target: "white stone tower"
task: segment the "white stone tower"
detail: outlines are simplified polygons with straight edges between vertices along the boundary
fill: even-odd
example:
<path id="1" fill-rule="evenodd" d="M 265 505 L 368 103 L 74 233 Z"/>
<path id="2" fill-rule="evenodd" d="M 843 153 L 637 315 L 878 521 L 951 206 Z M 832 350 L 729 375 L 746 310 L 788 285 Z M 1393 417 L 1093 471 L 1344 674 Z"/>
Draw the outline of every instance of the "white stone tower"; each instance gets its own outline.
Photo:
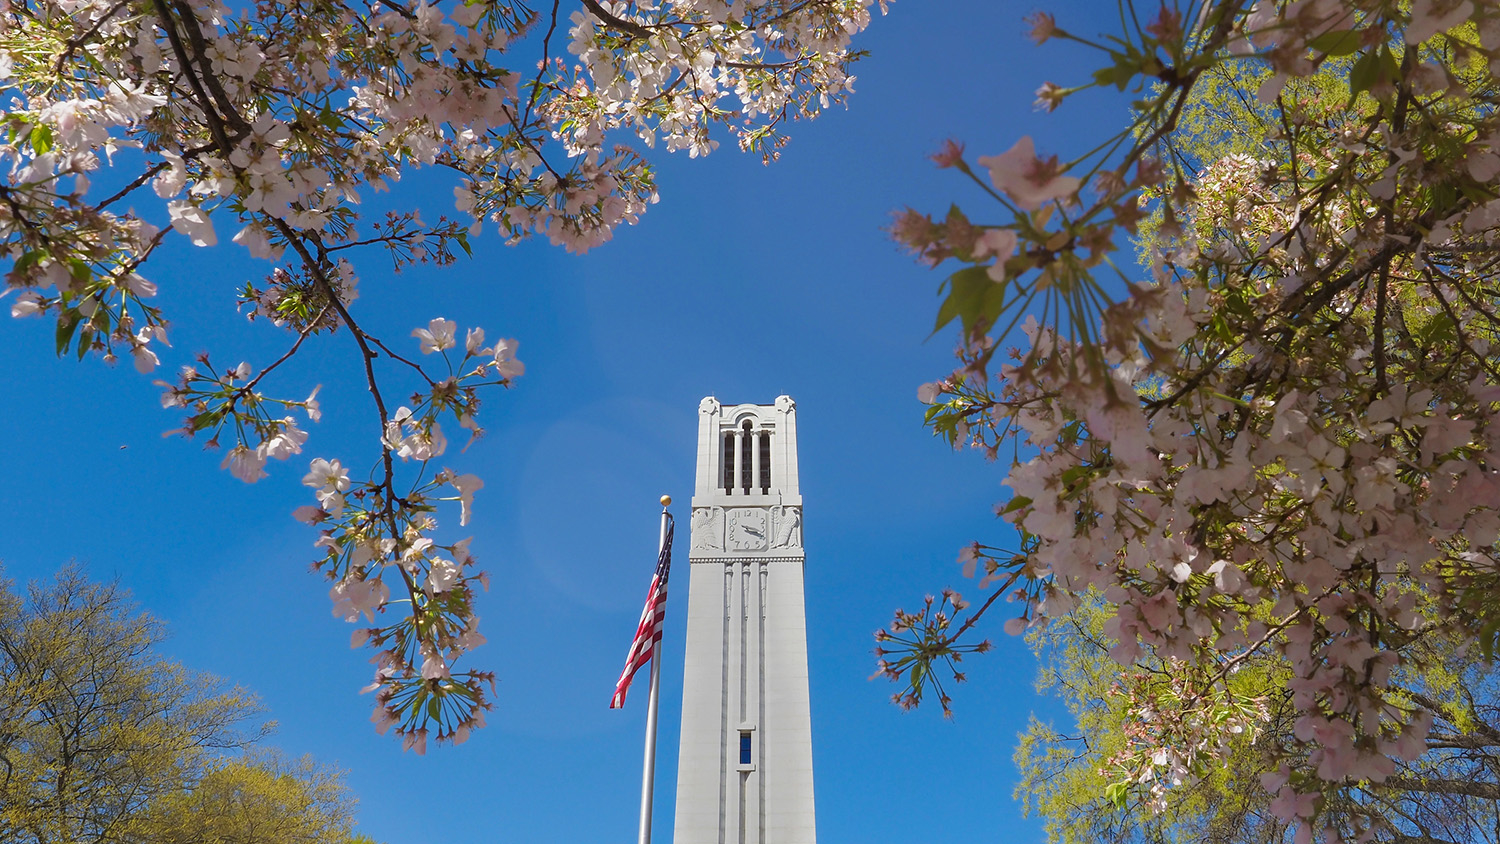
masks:
<path id="1" fill-rule="evenodd" d="M 722 405 L 711 396 L 701 402 L 696 489 L 692 501 L 689 598 L 674 844 L 816 844 L 805 614 L 802 503 L 798 485 L 795 405 L 789 396 L 779 396 L 774 405 Z"/>

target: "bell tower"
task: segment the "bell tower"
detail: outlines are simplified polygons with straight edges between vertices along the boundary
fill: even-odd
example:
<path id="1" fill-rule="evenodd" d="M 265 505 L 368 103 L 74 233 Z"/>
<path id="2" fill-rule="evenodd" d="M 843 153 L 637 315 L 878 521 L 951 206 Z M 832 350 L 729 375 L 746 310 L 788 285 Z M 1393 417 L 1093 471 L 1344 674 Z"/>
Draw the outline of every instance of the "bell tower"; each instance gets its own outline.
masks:
<path id="1" fill-rule="evenodd" d="M 782 395 L 771 405 L 723 405 L 711 396 L 701 402 L 695 494 L 692 500 L 689 595 L 674 844 L 816 844 L 807 659 L 801 498 L 798 485 L 795 403 Z"/>

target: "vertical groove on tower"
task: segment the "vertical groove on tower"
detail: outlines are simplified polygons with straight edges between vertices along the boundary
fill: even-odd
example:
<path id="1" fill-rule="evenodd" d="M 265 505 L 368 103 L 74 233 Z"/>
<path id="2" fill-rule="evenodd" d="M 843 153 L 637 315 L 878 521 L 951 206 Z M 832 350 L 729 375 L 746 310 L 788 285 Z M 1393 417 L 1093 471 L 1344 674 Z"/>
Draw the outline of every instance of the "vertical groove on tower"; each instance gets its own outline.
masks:
<path id="1" fill-rule="evenodd" d="M 719 753 L 721 768 L 728 764 L 727 749 L 729 739 L 728 713 L 729 709 L 729 646 L 732 615 L 733 585 L 733 573 L 730 569 L 726 574 L 724 585 L 723 608 L 723 654 L 721 659 L 722 677 Z M 718 844 L 727 844 L 726 831 L 724 822 L 727 806 L 727 784 L 721 782 L 719 790 L 719 801 Z"/>
<path id="2" fill-rule="evenodd" d="M 749 645 L 747 633 L 748 623 L 749 578 L 748 563 L 738 563 L 739 575 L 738 579 L 740 587 L 739 604 L 740 641 L 739 656 L 740 663 L 738 720 L 741 725 L 745 722 L 747 701 L 749 690 Z"/>
<path id="3" fill-rule="evenodd" d="M 763 678 L 765 674 L 766 586 L 768 572 L 764 563 L 757 563 L 760 600 L 758 626 L 758 638 L 760 645 L 759 673 Z M 761 775 L 758 779 L 759 795 L 758 805 L 759 813 L 759 828 L 760 834 L 754 844 L 765 844 L 766 794 L 766 778 Z M 758 701 L 757 724 L 766 725 L 765 708 L 765 694 L 761 694 Z M 766 735 L 763 729 L 757 749 L 763 764 L 767 742 Z"/>

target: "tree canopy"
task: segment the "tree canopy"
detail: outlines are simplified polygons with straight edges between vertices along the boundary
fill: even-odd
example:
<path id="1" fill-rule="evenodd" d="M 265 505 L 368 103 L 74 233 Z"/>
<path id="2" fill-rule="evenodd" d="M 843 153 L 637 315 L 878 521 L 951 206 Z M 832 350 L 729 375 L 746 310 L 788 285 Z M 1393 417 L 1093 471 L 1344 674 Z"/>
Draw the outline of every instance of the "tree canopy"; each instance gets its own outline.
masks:
<path id="1" fill-rule="evenodd" d="M 1025 810 L 1042 818 L 1052 841 L 1212 842 L 1219 844 L 1291 841 L 1295 828 L 1277 816 L 1278 793 L 1266 788 L 1290 770 L 1309 767 L 1308 748 L 1295 738 L 1296 712 L 1289 689 L 1290 666 L 1280 654 L 1265 651 L 1246 661 L 1231 679 L 1236 697 L 1260 701 L 1260 717 L 1225 736 L 1220 761 L 1197 777 L 1166 765 L 1132 763 L 1128 744 L 1177 713 L 1169 708 L 1157 709 L 1151 719 L 1141 718 L 1140 702 L 1171 700 L 1173 662 L 1145 657 L 1124 673 L 1108 653 L 1114 644 L 1103 630 L 1114 609 L 1094 595 L 1062 619 L 1026 634 L 1043 665 L 1037 685 L 1062 700 L 1073 722 L 1064 729 L 1033 717 L 1015 754 L 1021 777 L 1015 793 Z M 1420 755 L 1411 761 L 1399 760 L 1384 781 L 1344 779 L 1328 794 L 1323 820 L 1343 838 L 1396 842 L 1494 842 L 1494 818 L 1500 806 L 1500 699 L 1495 668 L 1468 659 L 1464 643 L 1433 629 L 1399 650 L 1405 669 L 1391 682 L 1392 695 L 1433 719 Z M 1123 785 L 1141 779 L 1163 778 L 1176 791 L 1154 797 Z"/>
<path id="2" fill-rule="evenodd" d="M 362 844 L 352 836 L 354 800 L 338 773 L 307 760 L 292 761 L 254 747 L 272 726 L 256 723 L 261 708 L 252 694 L 158 656 L 153 650 L 165 636 L 163 624 L 134 607 L 127 592 L 114 585 L 91 583 L 78 567 L 67 567 L 50 583 L 32 583 L 23 598 L 8 581 L 0 580 L 0 838 L 15 844 L 91 841 L 101 844 L 151 844 L 188 841 L 209 844 Z"/>
<path id="3" fill-rule="evenodd" d="M 1190 783 L 1212 775 L 1240 735 L 1277 725 L 1269 815 L 1300 842 L 1344 836 L 1349 787 L 1397 783 L 1419 764 L 1442 715 L 1412 698 L 1408 678 L 1426 669 L 1413 642 L 1449 641 L 1460 661 L 1492 656 L 1500 617 L 1495 543 L 1500 531 L 1497 407 L 1495 239 L 1500 203 L 1496 70 L 1500 70 L 1500 12 L 1487 3 L 1223 2 L 1123 6 L 1119 32 L 1094 41 L 1044 13 L 1032 19 L 1035 40 L 1068 39 L 1096 48 L 1104 61 L 1091 80 L 1073 89 L 1044 83 L 1037 104 L 1049 111 L 1090 86 L 1133 93 L 1135 121 L 1072 162 L 1038 154 L 1028 136 L 1001 154 L 969 160 L 956 142 L 934 156 L 985 191 L 1004 222 L 979 223 L 957 206 L 941 221 L 912 210 L 898 218 L 893 234 L 933 266 L 954 259 L 937 322 L 961 324 L 960 367 L 919 391 L 935 433 L 1002 461 L 1012 496 L 995 507 L 1017 540 L 973 542 L 959 559 L 990 593 L 973 612 L 953 593 L 881 631 L 882 667 L 913 704 L 975 646 L 962 638 L 1002 595 L 1021 604 L 1008 633 L 1066 617 L 1082 596 L 1096 595 L 1111 607 L 1096 636 L 1139 685 L 1117 724 L 1112 790 L 1164 811 Z M 1288 694 L 1277 705 L 1239 679 L 1247 667 L 1275 657 Z M 1141 232 L 1142 269 L 1116 258 L 1119 239 Z"/>
<path id="4" fill-rule="evenodd" d="M 153 301 L 165 279 L 152 274 L 152 256 L 174 232 L 207 249 L 225 237 L 266 263 L 262 281 L 225 284 L 220 294 L 268 329 L 285 333 L 287 352 L 274 360 L 225 366 L 204 353 L 162 382 L 164 405 L 186 411 L 182 433 L 226 450 L 223 466 L 246 483 L 265 478 L 267 463 L 300 455 L 322 411 L 316 395 L 277 395 L 275 376 L 317 335 L 339 332 L 358 353 L 350 373 L 370 389 L 370 454 L 342 443 L 312 460 L 304 480 L 316 498 L 295 516 L 320 530 L 316 565 L 330 581 L 334 614 L 351 622 L 395 607 L 401 617 L 355 634 L 354 641 L 377 649 L 375 724 L 421 753 L 429 736 L 461 743 L 484 719 L 493 672 L 452 670 L 457 659 L 484 642 L 473 600 L 474 583 L 487 583 L 462 538 L 437 532 L 437 510 L 450 508 L 466 526 L 481 478 L 431 463 L 448 453 L 444 424 L 482 434 L 481 397 L 523 375 L 517 342 L 438 316 L 415 325 L 409 347 L 371 333 L 355 318 L 362 255 L 382 252 L 398 269 L 416 263 L 449 264 L 486 228 L 512 243 L 537 234 L 575 253 L 597 246 L 656 202 L 654 174 L 640 147 L 707 155 L 725 138 L 770 162 L 786 141 L 786 125 L 843 101 L 851 90 L 852 38 L 868 25 L 877 0 L 690 0 L 531 4 L 523 0 L 387 1 L 285 0 L 236 5 L 213 0 L 19 0 L 0 10 L 0 76 L 8 169 L 0 184 L 0 252 L 13 316 L 54 319 L 57 352 L 131 359 L 140 372 L 155 372 L 168 345 L 169 317 Z M 408 208 L 363 220 L 361 200 L 422 167 L 435 168 L 454 181 L 454 220 L 438 209 Z"/>

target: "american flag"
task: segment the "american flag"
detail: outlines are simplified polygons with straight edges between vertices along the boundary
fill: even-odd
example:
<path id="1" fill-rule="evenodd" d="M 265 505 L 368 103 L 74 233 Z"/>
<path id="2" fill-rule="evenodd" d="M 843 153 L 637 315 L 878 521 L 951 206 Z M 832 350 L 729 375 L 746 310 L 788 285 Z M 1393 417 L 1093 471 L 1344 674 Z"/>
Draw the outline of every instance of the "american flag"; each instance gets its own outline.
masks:
<path id="1" fill-rule="evenodd" d="M 651 659 L 655 644 L 660 642 L 662 635 L 674 523 L 668 514 L 665 539 L 660 552 L 658 562 L 648 593 L 635 636 L 630 646 L 625 665 L 610 704 L 611 709 L 623 707 L 628 689 L 635 673 Z"/>

